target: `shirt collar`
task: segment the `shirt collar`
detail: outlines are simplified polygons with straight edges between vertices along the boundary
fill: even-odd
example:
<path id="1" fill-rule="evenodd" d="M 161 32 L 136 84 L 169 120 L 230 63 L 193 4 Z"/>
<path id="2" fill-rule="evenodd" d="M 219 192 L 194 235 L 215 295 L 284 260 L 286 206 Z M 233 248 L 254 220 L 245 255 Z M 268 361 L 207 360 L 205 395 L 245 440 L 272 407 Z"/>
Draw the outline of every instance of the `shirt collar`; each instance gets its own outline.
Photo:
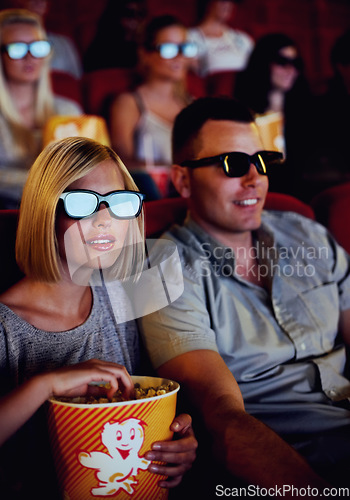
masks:
<path id="1" fill-rule="evenodd" d="M 188 211 L 184 224 L 196 238 L 200 245 L 201 250 L 207 255 L 208 260 L 216 264 L 217 268 L 221 269 L 225 266 L 230 266 L 234 269 L 235 261 L 235 253 L 232 248 L 223 244 L 214 238 L 197 223 L 193 219 Z M 257 230 L 253 232 L 253 244 L 257 249 L 257 254 L 260 261 L 265 261 L 267 253 L 270 257 L 274 256 L 273 260 L 277 259 L 277 255 L 276 251 L 272 252 L 267 252 L 267 249 L 274 248 L 274 238 L 272 233 L 262 220 L 262 224 Z"/>

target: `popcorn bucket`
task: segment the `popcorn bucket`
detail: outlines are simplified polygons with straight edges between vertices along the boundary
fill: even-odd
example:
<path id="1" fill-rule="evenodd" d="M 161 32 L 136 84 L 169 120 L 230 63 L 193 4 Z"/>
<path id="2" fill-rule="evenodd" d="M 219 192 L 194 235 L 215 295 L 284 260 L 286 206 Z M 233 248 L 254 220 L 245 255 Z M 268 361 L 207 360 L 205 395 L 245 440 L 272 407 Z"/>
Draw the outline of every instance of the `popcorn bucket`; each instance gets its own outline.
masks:
<path id="1" fill-rule="evenodd" d="M 146 471 L 149 463 L 143 456 L 150 449 L 153 442 L 161 440 L 171 440 L 173 434 L 169 428 L 175 415 L 177 395 L 179 384 L 175 383 L 175 389 L 162 395 L 142 399 L 112 403 L 92 404 L 70 403 L 49 399 L 48 421 L 52 450 L 63 500 L 84 500 L 100 498 L 114 498 L 118 500 L 162 500 L 168 498 L 168 490 L 158 486 L 158 482 L 165 477 Z M 156 387 L 171 381 L 153 377 L 133 377 L 134 383 L 139 383 L 141 388 Z"/>
<path id="2" fill-rule="evenodd" d="M 105 145 L 110 146 L 110 140 L 106 122 L 103 117 L 92 115 L 79 115 L 75 116 L 63 115 L 55 115 L 49 119 L 45 125 L 43 132 L 43 144 L 47 145 L 53 141 L 59 140 L 67 137 L 80 136 L 93 139 Z"/>

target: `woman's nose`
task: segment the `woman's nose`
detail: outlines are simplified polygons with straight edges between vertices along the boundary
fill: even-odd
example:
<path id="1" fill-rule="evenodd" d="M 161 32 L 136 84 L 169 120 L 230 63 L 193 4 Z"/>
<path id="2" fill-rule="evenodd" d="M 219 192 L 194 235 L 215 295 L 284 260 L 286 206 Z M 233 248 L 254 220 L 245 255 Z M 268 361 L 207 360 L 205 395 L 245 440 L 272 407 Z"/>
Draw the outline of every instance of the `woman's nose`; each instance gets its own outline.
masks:
<path id="1" fill-rule="evenodd" d="M 101 203 L 98 210 L 94 215 L 93 224 L 96 227 L 108 227 L 110 226 L 112 221 L 112 217 L 109 210 L 105 204 Z"/>

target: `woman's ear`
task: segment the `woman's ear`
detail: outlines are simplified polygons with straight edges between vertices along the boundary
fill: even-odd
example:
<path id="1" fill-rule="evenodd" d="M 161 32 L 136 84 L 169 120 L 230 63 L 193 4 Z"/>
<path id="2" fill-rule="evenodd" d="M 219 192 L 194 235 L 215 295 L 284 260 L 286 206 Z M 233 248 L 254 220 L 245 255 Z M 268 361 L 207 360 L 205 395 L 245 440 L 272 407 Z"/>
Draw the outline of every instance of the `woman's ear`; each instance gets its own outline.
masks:
<path id="1" fill-rule="evenodd" d="M 182 167 L 176 164 L 173 164 L 171 170 L 171 179 L 173 184 L 175 188 L 178 192 L 183 198 L 189 198 L 191 194 L 191 185 L 189 171 L 188 167 Z"/>

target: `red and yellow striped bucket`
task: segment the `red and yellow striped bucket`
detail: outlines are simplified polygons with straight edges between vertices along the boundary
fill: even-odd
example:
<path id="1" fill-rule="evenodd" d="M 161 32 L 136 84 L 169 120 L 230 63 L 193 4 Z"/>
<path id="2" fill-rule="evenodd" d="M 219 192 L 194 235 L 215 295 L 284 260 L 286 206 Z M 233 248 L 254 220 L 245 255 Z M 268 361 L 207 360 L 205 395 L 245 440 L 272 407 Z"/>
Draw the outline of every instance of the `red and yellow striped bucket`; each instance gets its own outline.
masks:
<path id="1" fill-rule="evenodd" d="M 132 401 L 106 404 L 74 404 L 51 400 L 49 406 L 49 430 L 58 479 L 64 500 L 83 500 L 103 498 L 142 500 L 163 500 L 167 498 L 168 489 L 158 487 L 158 482 L 164 477 L 146 471 L 148 463 L 143 456 L 155 441 L 172 439 L 172 433 L 169 428 L 175 415 L 178 383 L 175 390 L 160 396 Z M 131 377 L 143 387 L 157 386 L 170 382 L 164 379 L 151 377 Z"/>

